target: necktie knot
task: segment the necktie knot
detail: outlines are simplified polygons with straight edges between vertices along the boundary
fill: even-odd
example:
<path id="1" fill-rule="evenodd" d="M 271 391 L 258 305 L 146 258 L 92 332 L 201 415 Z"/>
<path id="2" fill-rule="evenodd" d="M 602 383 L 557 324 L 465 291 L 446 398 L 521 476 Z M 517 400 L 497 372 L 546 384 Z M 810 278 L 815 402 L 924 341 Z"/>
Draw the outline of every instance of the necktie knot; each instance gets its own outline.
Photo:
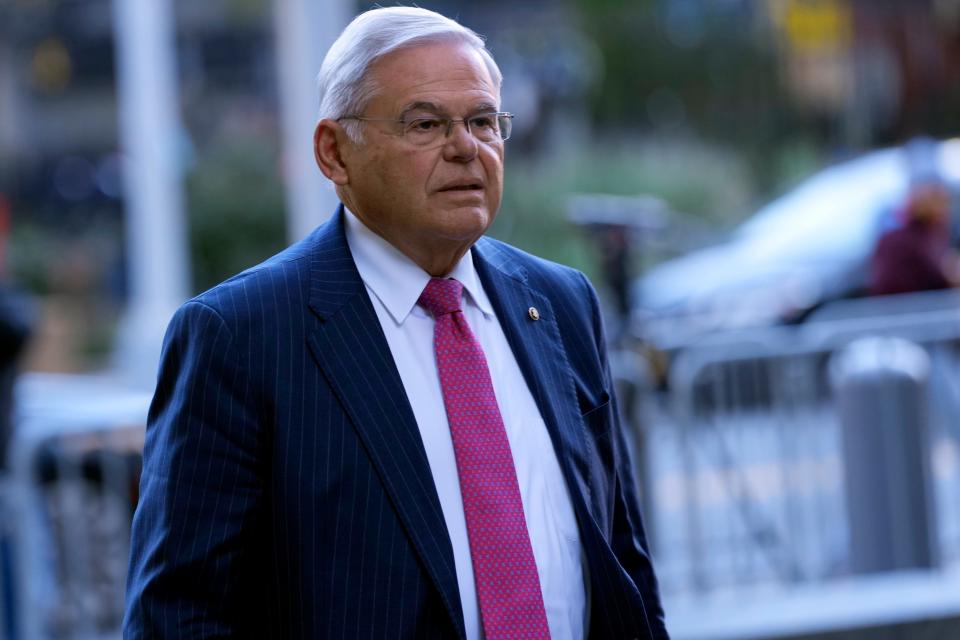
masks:
<path id="1" fill-rule="evenodd" d="M 461 298 L 463 285 L 455 279 L 431 278 L 418 300 L 418 304 L 431 313 L 435 318 L 461 310 Z"/>

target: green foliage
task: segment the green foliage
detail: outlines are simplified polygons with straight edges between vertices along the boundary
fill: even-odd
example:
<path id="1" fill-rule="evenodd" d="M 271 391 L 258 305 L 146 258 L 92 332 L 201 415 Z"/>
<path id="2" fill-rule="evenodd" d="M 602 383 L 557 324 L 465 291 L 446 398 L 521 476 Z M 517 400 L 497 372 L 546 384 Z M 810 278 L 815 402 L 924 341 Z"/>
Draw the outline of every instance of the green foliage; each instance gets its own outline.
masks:
<path id="1" fill-rule="evenodd" d="M 796 137 L 797 117 L 784 89 L 778 57 L 769 33 L 735 13 L 702 3 L 701 14 L 680 23 L 670 17 L 672 6 L 669 1 L 573 0 L 585 33 L 592 38 L 601 55 L 603 74 L 587 97 L 594 124 L 606 131 L 622 130 L 669 135 L 677 130 L 717 144 L 733 146 L 743 153 L 761 189 L 768 189 L 777 182 L 776 167 L 770 163 L 770 155 Z"/>
<path id="2" fill-rule="evenodd" d="M 187 179 L 190 244 L 194 290 L 202 291 L 280 251 L 286 245 L 283 191 L 277 172 L 278 152 L 261 138 L 228 142 L 204 154 Z"/>
<path id="3" fill-rule="evenodd" d="M 491 233 L 530 252 L 596 274 L 594 249 L 567 216 L 567 202 L 570 195 L 586 193 L 629 195 L 651 194 L 663 198 L 671 208 L 726 227 L 749 210 L 752 183 L 740 158 L 689 142 L 644 142 L 630 139 L 617 141 L 601 140 L 586 148 L 575 148 L 531 158 L 508 157 L 503 206 Z M 187 179 L 192 264 L 195 290 L 203 290 L 281 250 L 285 245 L 285 218 L 282 187 L 276 174 L 277 152 L 260 141 L 233 142 L 204 155 Z"/>
<path id="4" fill-rule="evenodd" d="M 38 224 L 18 224 L 13 227 L 9 248 L 10 252 L 9 261 L 12 278 L 20 287 L 35 294 L 42 295 L 50 293 L 53 287 L 51 282 L 49 264 L 51 256 L 58 255 L 56 249 L 58 244 L 49 232 L 45 232 Z"/>
<path id="5" fill-rule="evenodd" d="M 594 250 L 586 241 L 582 233 L 567 217 L 567 202 L 571 195 L 589 193 L 631 196 L 652 195 L 662 198 L 674 210 L 700 217 L 707 223 L 726 225 L 742 216 L 749 205 L 751 186 L 747 172 L 738 158 L 692 144 L 655 144 L 626 140 L 617 142 L 599 141 L 591 147 L 560 154 L 549 154 L 537 159 L 508 159 L 503 207 L 490 233 L 495 236 L 540 256 L 579 268 L 589 273 L 596 273 Z"/>

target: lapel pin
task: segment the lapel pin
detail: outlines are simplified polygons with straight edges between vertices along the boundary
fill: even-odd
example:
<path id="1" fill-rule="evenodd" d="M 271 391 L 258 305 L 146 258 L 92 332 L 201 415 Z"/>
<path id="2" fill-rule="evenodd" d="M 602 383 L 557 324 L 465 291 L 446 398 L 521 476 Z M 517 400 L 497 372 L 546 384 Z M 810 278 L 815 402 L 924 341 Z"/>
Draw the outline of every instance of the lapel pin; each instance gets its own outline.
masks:
<path id="1" fill-rule="evenodd" d="M 530 319 L 536 321 L 540 319 L 540 314 L 538 310 L 534 307 L 530 307 L 528 310 L 528 315 Z"/>

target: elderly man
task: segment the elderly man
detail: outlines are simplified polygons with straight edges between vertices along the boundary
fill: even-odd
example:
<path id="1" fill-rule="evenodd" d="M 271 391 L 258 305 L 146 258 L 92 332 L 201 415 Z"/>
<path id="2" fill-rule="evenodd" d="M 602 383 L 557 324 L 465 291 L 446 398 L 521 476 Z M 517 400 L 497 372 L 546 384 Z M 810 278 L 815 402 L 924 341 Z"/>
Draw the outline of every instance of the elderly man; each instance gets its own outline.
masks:
<path id="1" fill-rule="evenodd" d="M 582 275 L 483 237 L 501 203 L 504 146 L 513 116 L 500 110 L 500 71 L 477 34 L 437 14 L 417 8 L 374 9 L 357 17 L 332 46 L 320 70 L 321 118 L 315 133 L 316 160 L 344 203 L 329 222 L 283 253 L 188 302 L 171 321 L 148 425 L 141 498 L 134 523 L 125 638 L 251 637 L 342 638 L 667 638 L 614 398 L 595 293 Z"/>

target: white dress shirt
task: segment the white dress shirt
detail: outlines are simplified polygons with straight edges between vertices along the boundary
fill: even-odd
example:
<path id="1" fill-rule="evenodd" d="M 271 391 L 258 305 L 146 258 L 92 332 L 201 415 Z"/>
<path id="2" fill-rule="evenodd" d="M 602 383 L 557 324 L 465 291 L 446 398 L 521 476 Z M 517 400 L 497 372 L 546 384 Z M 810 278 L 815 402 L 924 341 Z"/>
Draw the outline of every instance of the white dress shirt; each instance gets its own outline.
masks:
<path id="1" fill-rule="evenodd" d="M 467 252 L 449 275 L 464 284 L 463 314 L 484 350 L 514 461 L 523 507 L 543 595 L 552 640 L 580 640 L 585 637 L 586 605 L 584 569 L 578 528 L 568 492 L 549 433 L 474 268 L 471 252 Z M 434 319 L 416 303 L 431 276 L 345 209 L 346 236 L 355 264 L 373 303 L 417 421 L 452 544 L 466 631 L 468 640 L 481 640 L 483 636 L 455 455 L 445 409 L 433 345 Z"/>

